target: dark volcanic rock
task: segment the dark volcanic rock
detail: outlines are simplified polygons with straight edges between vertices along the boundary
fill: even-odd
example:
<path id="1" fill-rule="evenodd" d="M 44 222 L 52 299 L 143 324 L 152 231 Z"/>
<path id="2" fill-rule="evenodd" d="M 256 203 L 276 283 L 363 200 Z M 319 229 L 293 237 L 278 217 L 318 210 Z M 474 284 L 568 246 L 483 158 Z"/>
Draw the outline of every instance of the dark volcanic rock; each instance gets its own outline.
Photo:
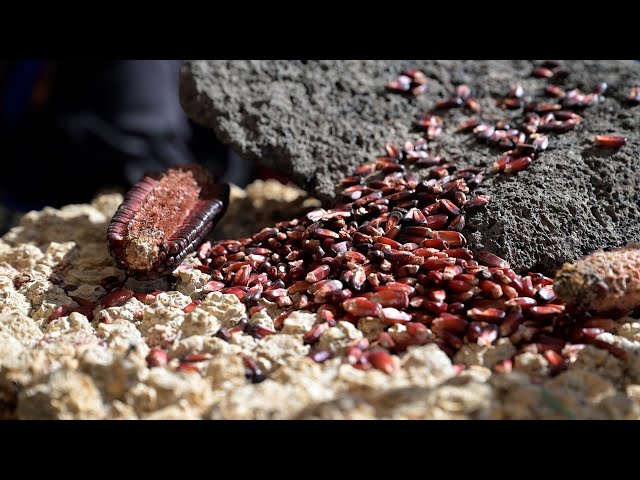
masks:
<path id="1" fill-rule="evenodd" d="M 522 81 L 526 99 L 543 100 L 542 89 L 548 80 L 531 77 L 532 62 L 524 61 L 193 61 L 185 63 L 181 88 L 182 104 L 191 119 L 213 128 L 220 139 L 243 156 L 275 167 L 326 202 L 334 196 L 336 183 L 356 167 L 382 154 L 384 144 L 414 140 L 421 135 L 412 128 L 413 120 L 432 108 L 436 99 L 447 98 L 459 83 L 468 83 L 483 108 L 482 119 L 522 119 L 522 110 L 504 111 L 497 108 L 494 99 L 505 96 L 514 80 Z M 640 107 L 630 107 L 624 102 L 630 87 L 640 83 L 640 65 L 629 61 L 567 61 L 571 74 L 565 79 L 552 81 L 566 89 L 576 87 L 589 92 L 597 82 L 604 81 L 610 85 L 604 101 L 584 112 L 585 122 L 570 133 L 551 136 L 550 148 L 527 170 L 514 175 L 488 176 L 476 193 L 488 193 L 493 199 L 486 210 L 468 217 L 466 235 L 473 249 L 486 249 L 507 259 L 516 270 L 537 270 L 550 273 L 564 263 L 598 248 L 617 246 L 640 239 Z M 490 165 L 501 152 L 476 142 L 470 134 L 453 134 L 456 124 L 470 117 L 468 110 L 456 109 L 439 113 L 445 122 L 445 134 L 431 144 L 434 152 L 467 165 Z M 404 68 L 420 68 L 429 78 L 427 92 L 416 98 L 386 92 L 384 85 Z M 592 135 L 616 132 L 629 137 L 628 145 L 618 150 L 592 147 Z"/>

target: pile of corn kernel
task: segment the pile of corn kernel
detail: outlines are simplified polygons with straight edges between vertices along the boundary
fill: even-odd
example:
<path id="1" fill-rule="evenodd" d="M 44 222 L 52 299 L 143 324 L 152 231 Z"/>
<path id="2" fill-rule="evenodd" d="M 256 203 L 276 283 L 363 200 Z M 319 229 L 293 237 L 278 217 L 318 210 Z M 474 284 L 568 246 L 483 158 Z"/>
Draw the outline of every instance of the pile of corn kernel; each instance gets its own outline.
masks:
<path id="1" fill-rule="evenodd" d="M 123 197 L 117 194 L 99 195 L 92 203 L 28 213 L 0 242 L 0 418 L 37 419 L 470 419 L 640 419 L 640 319 L 624 317 L 615 333 L 601 333 L 602 339 L 627 351 L 625 360 L 590 345 L 579 351 L 567 370 L 551 378 L 545 356 L 528 352 L 515 356 L 512 373 L 491 373 L 491 367 L 516 351 L 506 337 L 492 346 L 465 345 L 452 360 L 434 344 L 413 347 L 393 358 L 399 368 L 390 376 L 378 370 L 358 370 L 343 362 L 339 354 L 350 343 L 364 336 L 374 339 L 379 330 L 375 324 L 362 331 L 345 321 L 323 333 L 320 345 L 338 354 L 321 365 L 306 357 L 310 349 L 301 339 L 317 318 L 304 310 L 290 315 L 279 332 L 260 340 L 239 331 L 228 342 L 213 335 L 222 327 L 230 328 L 243 319 L 271 327 L 279 311 L 276 305 L 263 299 L 265 309 L 249 318 L 244 305 L 235 296 L 209 292 L 198 307 L 186 313 L 182 309 L 200 295 L 210 276 L 196 269 L 176 271 L 172 282 L 162 279 L 149 286 L 128 280 L 127 288 L 164 290 L 148 305 L 133 297 L 118 307 L 96 308 L 93 320 L 78 312 L 47 321 L 60 305 L 75 305 L 71 295 L 95 302 L 106 293 L 100 282 L 109 275 L 124 278 L 107 252 L 105 237 L 109 221 Z M 220 239 L 246 236 L 277 221 L 294 217 L 318 203 L 294 188 L 269 181 L 252 183 L 246 190 L 233 188 L 229 210 L 214 234 Z M 246 377 L 242 355 L 253 359 L 268 378 L 256 384 Z M 149 368 L 146 357 L 154 346 L 168 351 L 168 365 Z M 187 354 L 203 354 L 194 371 L 181 371 L 178 367 Z M 193 254 L 184 263 L 199 263 Z M 403 336 L 401 324 L 392 333 Z"/>

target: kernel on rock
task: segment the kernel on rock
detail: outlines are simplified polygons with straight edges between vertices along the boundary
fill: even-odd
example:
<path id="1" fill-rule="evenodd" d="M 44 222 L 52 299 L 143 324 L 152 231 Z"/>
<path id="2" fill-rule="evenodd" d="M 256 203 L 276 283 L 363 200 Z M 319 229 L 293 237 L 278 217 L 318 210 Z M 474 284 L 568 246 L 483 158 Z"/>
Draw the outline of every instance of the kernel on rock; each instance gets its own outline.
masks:
<path id="1" fill-rule="evenodd" d="M 584 310 L 599 311 L 604 311 L 616 309 L 625 310 L 631 310 L 640 306 L 640 244 L 633 244 L 609 251 L 597 251 L 583 258 L 572 264 L 567 263 L 555 274 L 554 289 L 558 297 L 569 304 Z"/>
<path id="2" fill-rule="evenodd" d="M 517 275 L 506 261 L 486 251 L 473 252 L 466 239 L 465 214 L 485 208 L 491 197 L 476 194 L 486 174 L 515 173 L 538 162 L 551 141 L 542 133 L 562 133 L 590 120 L 551 103 L 534 99 L 526 105 L 526 126 L 509 119 L 485 124 L 474 118 L 463 123 L 461 132 L 473 133 L 478 142 L 505 150 L 495 164 L 465 168 L 429 152 L 427 141 L 445 139 L 450 130 L 449 119 L 428 115 L 419 121 L 425 136 L 400 147 L 385 145 L 386 154 L 344 179 L 340 203 L 306 212 L 301 202 L 283 208 L 302 192 L 287 196 L 282 184 L 270 183 L 259 187 L 262 202 L 256 207 L 250 187 L 233 209 L 220 239 L 203 243 L 167 278 L 151 281 L 124 279 L 105 249 L 104 228 L 123 198 L 99 201 L 103 207 L 76 206 L 32 214 L 0 244 L 0 305 L 0 364 L 0 414 L 26 418 L 357 418 L 541 418 L 638 416 L 630 409 L 640 382 L 640 324 L 636 318 L 618 319 L 576 316 L 567 329 L 564 305 L 553 290 L 553 280 L 538 273 Z M 154 235 L 143 227 L 163 227 L 164 238 L 176 237 L 174 221 L 201 237 L 201 225 L 163 214 L 163 203 L 190 205 L 198 187 L 187 181 L 184 202 L 175 202 L 177 177 L 166 177 L 167 196 L 154 187 L 148 206 L 110 239 L 116 248 L 121 240 L 133 251 L 159 248 Z M 444 107 L 474 109 L 470 88 L 460 84 Z M 593 95 L 555 88 L 553 97 L 568 97 L 575 108 L 595 102 Z M 524 87 L 515 83 L 504 102 L 506 109 L 525 107 Z M 93 321 L 72 310 L 79 301 L 95 303 Z M 540 67 L 556 77 L 555 66 L 548 61 Z M 23 243 L 30 238 L 42 239 L 38 247 Z M 52 311 L 69 308 L 46 324 Z"/>

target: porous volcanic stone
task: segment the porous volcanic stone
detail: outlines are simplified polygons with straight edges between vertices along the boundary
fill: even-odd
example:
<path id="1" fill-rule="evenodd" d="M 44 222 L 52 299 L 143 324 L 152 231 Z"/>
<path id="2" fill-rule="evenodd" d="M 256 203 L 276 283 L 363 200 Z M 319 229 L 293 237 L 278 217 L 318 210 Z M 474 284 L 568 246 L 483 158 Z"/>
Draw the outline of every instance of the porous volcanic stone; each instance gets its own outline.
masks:
<path id="1" fill-rule="evenodd" d="M 380 155 L 386 142 L 399 144 L 420 137 L 411 124 L 420 114 L 430 111 L 437 99 L 449 97 L 457 84 L 468 83 L 484 109 L 480 117 L 489 120 L 522 118 L 522 110 L 504 111 L 497 108 L 494 99 L 505 96 L 514 81 L 522 81 L 526 99 L 543 100 L 543 88 L 547 80 L 530 77 L 534 61 L 473 61 L 189 61 L 184 64 L 181 86 L 182 105 L 189 116 L 197 122 L 212 127 L 221 141 L 248 159 L 257 160 L 276 168 L 327 203 L 334 197 L 336 183 L 356 167 Z M 590 61 L 566 61 L 571 73 L 566 79 L 552 81 L 566 89 L 576 87 L 588 92 L 601 80 L 609 84 L 605 101 L 585 111 L 585 121 L 572 132 L 551 136 L 550 148 L 527 170 L 518 174 L 489 176 L 477 191 L 493 197 L 487 209 L 468 218 L 465 234 L 474 250 L 486 249 L 507 259 L 516 270 L 552 272 L 562 264 L 598 248 L 618 246 L 640 239 L 640 108 L 627 105 L 625 99 L 630 87 L 640 83 L 640 65 L 631 61 Z M 501 151 L 476 142 L 470 134 L 453 134 L 457 124 L 470 117 L 468 110 L 456 109 L 439 113 L 445 122 L 445 134 L 432 143 L 432 151 L 465 165 L 488 165 L 498 158 Z M 417 98 L 385 92 L 385 82 L 396 77 L 403 68 L 419 68 L 429 77 L 427 92 Z M 596 148 L 590 143 L 593 134 L 618 133 L 629 137 L 628 145 L 618 150 Z"/>

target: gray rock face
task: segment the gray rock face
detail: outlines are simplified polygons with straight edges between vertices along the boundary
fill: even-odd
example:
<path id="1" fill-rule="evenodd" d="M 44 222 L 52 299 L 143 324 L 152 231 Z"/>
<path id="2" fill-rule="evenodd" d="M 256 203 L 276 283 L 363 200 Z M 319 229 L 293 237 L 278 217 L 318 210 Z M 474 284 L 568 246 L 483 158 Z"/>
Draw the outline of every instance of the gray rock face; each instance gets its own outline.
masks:
<path id="1" fill-rule="evenodd" d="M 449 97 L 459 83 L 467 83 L 483 108 L 481 119 L 522 119 L 522 110 L 508 111 L 497 109 L 495 99 L 504 97 L 513 81 L 522 81 L 526 99 L 544 100 L 543 91 L 546 80 L 531 77 L 533 63 L 524 61 L 192 61 L 184 65 L 181 86 L 182 105 L 190 118 L 214 129 L 219 139 L 245 158 L 259 161 L 282 172 L 329 204 L 335 196 L 337 182 L 356 168 L 382 154 L 385 142 L 399 144 L 421 136 L 412 126 L 415 119 L 432 109 L 436 100 Z M 567 61 L 570 74 L 566 79 L 553 81 L 565 89 L 577 87 L 588 93 L 597 82 L 604 81 L 610 85 L 604 101 L 584 112 L 585 120 L 577 129 L 562 135 L 551 135 L 550 147 L 529 169 L 514 175 L 490 175 L 476 192 L 493 196 L 487 209 L 468 218 L 465 233 L 473 250 L 486 249 L 508 260 L 515 270 L 551 273 L 560 265 L 598 248 L 618 246 L 640 239 L 640 107 L 630 107 L 625 101 L 630 87 L 640 84 L 640 65 L 630 61 Z M 453 133 L 458 123 L 472 117 L 464 109 L 437 112 L 445 122 L 445 133 L 431 144 L 433 152 L 464 165 L 489 165 L 499 157 L 501 151 L 476 142 L 472 135 Z M 396 77 L 403 68 L 419 68 L 429 77 L 427 92 L 416 98 L 385 92 L 385 82 Z M 618 150 L 593 147 L 590 139 L 594 134 L 617 133 L 629 137 L 627 145 Z"/>

